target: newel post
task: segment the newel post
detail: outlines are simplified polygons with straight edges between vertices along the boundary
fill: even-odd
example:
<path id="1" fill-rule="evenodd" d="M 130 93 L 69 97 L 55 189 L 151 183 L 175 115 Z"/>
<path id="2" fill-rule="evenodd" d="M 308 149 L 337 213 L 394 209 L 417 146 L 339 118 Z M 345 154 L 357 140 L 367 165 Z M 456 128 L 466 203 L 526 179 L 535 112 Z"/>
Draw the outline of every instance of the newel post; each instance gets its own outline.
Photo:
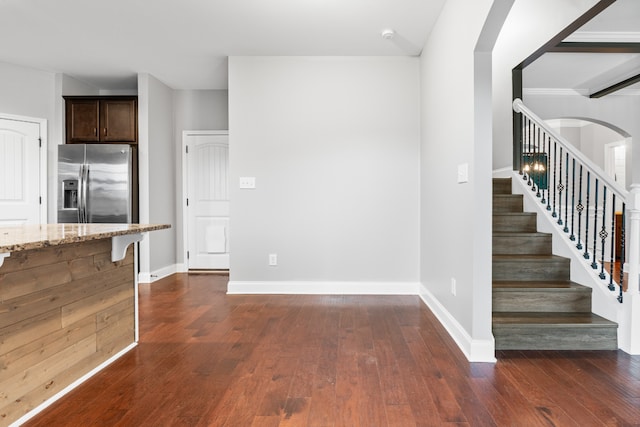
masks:
<path id="1" fill-rule="evenodd" d="M 632 354 L 640 355 L 640 291 L 639 287 L 640 279 L 640 184 L 632 184 L 630 188 L 628 204 L 628 225 L 629 233 L 627 234 L 628 242 L 628 288 L 624 295 L 622 318 L 620 322 L 620 348 L 626 352 Z"/>

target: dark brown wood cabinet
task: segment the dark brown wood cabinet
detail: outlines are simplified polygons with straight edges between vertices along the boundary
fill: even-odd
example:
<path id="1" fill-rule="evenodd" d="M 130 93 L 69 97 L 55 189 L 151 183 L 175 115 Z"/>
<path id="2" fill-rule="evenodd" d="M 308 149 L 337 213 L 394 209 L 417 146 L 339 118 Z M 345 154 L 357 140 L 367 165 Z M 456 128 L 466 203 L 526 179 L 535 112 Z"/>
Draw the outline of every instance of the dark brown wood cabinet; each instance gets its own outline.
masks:
<path id="1" fill-rule="evenodd" d="M 66 106 L 65 110 L 66 116 L 66 143 L 126 143 L 133 144 L 137 143 L 138 137 L 137 108 L 137 96 L 84 97 L 65 96 Z"/>

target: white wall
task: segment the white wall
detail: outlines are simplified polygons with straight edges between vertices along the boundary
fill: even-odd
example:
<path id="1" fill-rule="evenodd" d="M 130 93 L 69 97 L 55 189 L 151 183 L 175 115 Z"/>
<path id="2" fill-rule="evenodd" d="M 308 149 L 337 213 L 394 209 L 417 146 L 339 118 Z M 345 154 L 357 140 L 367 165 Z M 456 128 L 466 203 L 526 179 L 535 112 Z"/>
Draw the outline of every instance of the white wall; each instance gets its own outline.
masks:
<path id="1" fill-rule="evenodd" d="M 57 126 L 56 104 L 55 100 L 56 76 L 52 73 L 0 62 L 0 113 L 47 120 L 47 174 L 51 177 L 55 172 L 58 138 L 60 126 Z M 52 222 L 55 218 L 55 186 L 50 179 L 47 188 L 48 220 Z"/>
<path id="2" fill-rule="evenodd" d="M 186 130 L 228 130 L 228 90 L 175 90 L 174 95 L 175 130 L 176 186 L 177 203 L 176 222 L 177 248 L 177 262 L 181 271 L 186 271 L 184 256 L 183 213 L 182 204 L 186 197 L 183 193 L 182 180 L 183 175 L 181 158 L 182 154 L 182 133 Z"/>
<path id="3" fill-rule="evenodd" d="M 54 93 L 55 77 L 54 73 L 47 72 L 0 62 L 0 112 L 8 114 L 26 116 L 36 118 L 42 118 L 52 121 L 54 117 Z"/>
<path id="4" fill-rule="evenodd" d="M 148 74 L 139 74 L 138 79 L 139 128 L 139 142 L 138 146 L 140 187 L 140 223 L 163 223 L 172 224 L 170 229 L 148 233 L 140 246 L 140 271 L 141 281 L 148 281 L 171 274 L 176 270 L 176 181 L 174 129 L 173 90 L 154 77 Z"/>
<path id="5" fill-rule="evenodd" d="M 495 40 L 512 2 L 448 0 L 423 49 L 421 57 L 421 106 L 421 295 L 471 361 L 494 361 L 491 327 L 491 117 L 491 53 Z M 458 165 L 467 165 L 469 172 L 468 183 L 458 183 Z M 452 287 L 452 279 L 456 283 L 455 296 Z"/>
<path id="6" fill-rule="evenodd" d="M 228 90 L 175 90 L 174 94 L 176 133 L 181 136 L 183 130 L 228 130 Z"/>
<path id="7" fill-rule="evenodd" d="M 384 282 L 394 286 L 408 283 L 417 284 L 419 259 L 419 64 L 417 58 L 383 57 L 231 57 L 229 61 L 230 182 L 237 183 L 240 176 L 255 176 L 256 190 L 239 190 L 237 184 L 231 187 L 231 282 L 263 282 L 265 292 L 272 283 Z M 267 262 L 269 253 L 278 253 L 279 266 L 270 268 Z"/>
<path id="8" fill-rule="evenodd" d="M 536 51 L 598 2 L 598 0 L 574 0 L 568 1 L 546 0 L 516 0 L 497 41 L 493 58 L 493 89 L 494 135 L 493 168 L 498 169 L 512 166 L 512 89 L 511 78 L 512 69 Z"/>

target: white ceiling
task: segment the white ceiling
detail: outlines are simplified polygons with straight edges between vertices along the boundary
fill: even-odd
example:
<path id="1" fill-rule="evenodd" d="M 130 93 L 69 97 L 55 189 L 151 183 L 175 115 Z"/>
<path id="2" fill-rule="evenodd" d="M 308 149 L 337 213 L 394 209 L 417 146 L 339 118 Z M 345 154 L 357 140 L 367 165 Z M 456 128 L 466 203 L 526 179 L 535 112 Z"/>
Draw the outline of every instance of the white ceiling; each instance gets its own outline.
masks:
<path id="1" fill-rule="evenodd" d="M 523 70 L 523 86 L 526 90 L 539 89 L 569 89 L 585 95 L 593 93 L 640 73 L 640 53 L 546 53 Z M 631 42 L 640 43 L 640 0 L 618 0 L 565 40 L 573 42 Z M 627 90 L 640 89 L 640 83 L 628 87 Z"/>
<path id="2" fill-rule="evenodd" d="M 68 75 L 101 89 L 114 90 L 136 90 L 138 73 L 149 73 L 175 89 L 227 89 L 227 57 L 235 55 L 419 55 L 428 34 L 446 0 L 54 0 L 0 0 L 0 61 Z M 585 94 L 594 92 L 640 72 L 640 54 L 602 54 L 548 53 L 526 68 L 523 74 L 524 89 L 571 89 Z M 566 41 L 625 41 L 640 42 L 640 0 L 617 0 L 613 5 L 569 37 Z M 387 27 L 397 31 L 394 40 L 384 40 L 380 34 Z M 639 83 L 629 88 L 640 88 Z"/>
<path id="3" fill-rule="evenodd" d="M 68 75 L 101 89 L 126 90 L 137 88 L 137 73 L 149 73 L 175 89 L 227 89 L 227 57 L 238 55 L 371 55 L 376 56 L 419 55 L 428 34 L 446 0 L 22 0 L 0 0 L 0 61 Z M 381 37 L 381 30 L 392 27 L 397 33 L 393 40 L 386 40 Z"/>

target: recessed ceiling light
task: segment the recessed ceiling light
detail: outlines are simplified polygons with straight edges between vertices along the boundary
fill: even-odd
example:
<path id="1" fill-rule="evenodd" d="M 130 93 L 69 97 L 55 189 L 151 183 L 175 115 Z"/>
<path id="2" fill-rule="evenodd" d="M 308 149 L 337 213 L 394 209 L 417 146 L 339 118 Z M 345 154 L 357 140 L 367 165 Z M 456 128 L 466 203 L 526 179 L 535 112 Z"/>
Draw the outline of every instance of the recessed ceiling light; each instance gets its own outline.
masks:
<path id="1" fill-rule="evenodd" d="M 392 29 L 383 29 L 381 33 L 382 38 L 388 40 L 392 39 L 395 35 L 395 31 Z"/>

